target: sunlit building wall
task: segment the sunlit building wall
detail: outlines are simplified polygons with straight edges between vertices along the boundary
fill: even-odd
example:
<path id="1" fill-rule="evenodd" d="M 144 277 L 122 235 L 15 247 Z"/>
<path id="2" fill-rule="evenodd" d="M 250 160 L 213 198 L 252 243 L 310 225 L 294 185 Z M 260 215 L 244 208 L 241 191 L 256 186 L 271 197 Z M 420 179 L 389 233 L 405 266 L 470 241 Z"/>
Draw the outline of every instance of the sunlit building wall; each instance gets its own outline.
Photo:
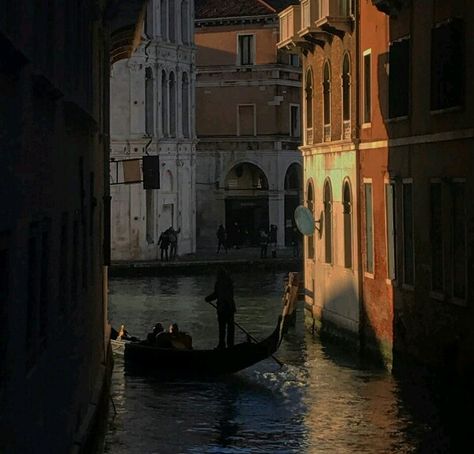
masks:
<path id="1" fill-rule="evenodd" d="M 317 229 L 314 235 L 305 237 L 304 256 L 305 291 L 305 310 L 307 322 L 318 329 L 351 338 L 358 342 L 360 322 L 360 271 L 358 226 L 359 222 L 359 202 L 358 181 L 356 77 L 357 72 L 356 35 L 357 27 L 353 2 L 341 0 L 302 0 L 279 14 L 281 32 L 278 47 L 297 53 L 302 57 L 303 67 L 302 111 L 303 115 L 303 144 L 300 148 L 304 158 L 304 203 L 313 213 Z"/>

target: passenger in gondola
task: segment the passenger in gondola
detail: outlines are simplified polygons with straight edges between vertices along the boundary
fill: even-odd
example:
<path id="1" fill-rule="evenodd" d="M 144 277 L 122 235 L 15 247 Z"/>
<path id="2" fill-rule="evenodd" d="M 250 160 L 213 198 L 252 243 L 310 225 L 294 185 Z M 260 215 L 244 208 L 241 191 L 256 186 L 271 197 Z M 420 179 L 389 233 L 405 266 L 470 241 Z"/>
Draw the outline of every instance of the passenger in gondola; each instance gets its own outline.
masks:
<path id="1" fill-rule="evenodd" d="M 208 302 L 217 300 L 216 306 L 219 328 L 219 342 L 216 349 L 222 349 L 226 347 L 226 339 L 227 341 L 227 347 L 232 347 L 234 344 L 234 334 L 235 330 L 234 323 L 234 316 L 236 309 L 234 298 L 233 282 L 227 271 L 223 267 L 219 267 L 217 274 L 217 278 L 213 292 L 204 299 Z"/>
<path id="2" fill-rule="evenodd" d="M 179 349 L 192 349 L 192 339 L 190 335 L 182 331 L 180 331 L 177 323 L 173 323 L 169 328 L 170 339 L 173 347 Z"/>
<path id="3" fill-rule="evenodd" d="M 152 345 L 156 343 L 156 336 L 165 331 L 162 324 L 158 322 L 158 323 L 155 324 L 152 330 L 152 332 L 148 333 L 147 338 L 147 343 L 152 344 Z"/>

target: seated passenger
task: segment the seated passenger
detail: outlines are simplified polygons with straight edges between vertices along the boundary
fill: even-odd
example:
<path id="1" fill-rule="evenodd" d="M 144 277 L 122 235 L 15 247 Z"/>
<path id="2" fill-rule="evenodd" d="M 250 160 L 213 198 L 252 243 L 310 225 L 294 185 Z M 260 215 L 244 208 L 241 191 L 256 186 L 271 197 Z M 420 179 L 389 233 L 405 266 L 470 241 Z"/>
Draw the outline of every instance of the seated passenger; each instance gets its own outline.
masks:
<path id="1" fill-rule="evenodd" d="M 165 331 L 161 323 L 157 322 L 153 328 L 152 332 L 148 333 L 147 338 L 147 343 L 151 344 L 155 344 L 156 340 L 156 336 Z"/>
<path id="2" fill-rule="evenodd" d="M 174 323 L 169 327 L 169 331 L 171 336 L 171 341 L 174 348 L 181 349 L 192 349 L 192 339 L 190 335 L 184 332 L 179 331 L 178 324 Z"/>

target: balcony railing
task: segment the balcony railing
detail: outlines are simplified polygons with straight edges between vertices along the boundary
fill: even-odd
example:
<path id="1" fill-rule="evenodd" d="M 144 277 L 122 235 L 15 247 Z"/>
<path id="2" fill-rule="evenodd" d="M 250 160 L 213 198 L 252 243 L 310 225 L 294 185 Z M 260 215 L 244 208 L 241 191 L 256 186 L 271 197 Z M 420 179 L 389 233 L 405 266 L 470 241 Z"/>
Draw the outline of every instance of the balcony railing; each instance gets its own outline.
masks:
<path id="1" fill-rule="evenodd" d="M 301 40 L 297 33 L 300 29 L 301 17 L 301 12 L 300 5 L 292 5 L 284 10 L 279 14 L 280 28 L 280 40 L 277 45 L 278 48 L 284 48 L 291 49 L 292 47 L 296 47 Z"/>
<path id="2" fill-rule="evenodd" d="M 352 32 L 352 13 L 351 0 L 319 0 L 320 6 L 320 15 L 316 23 L 317 26 L 326 31 L 333 34 L 339 35 Z"/>
<path id="3" fill-rule="evenodd" d="M 313 129 L 311 128 L 307 128 L 306 131 L 306 145 L 312 145 L 313 143 Z"/>
<path id="4" fill-rule="evenodd" d="M 327 142 L 331 141 L 331 125 L 329 124 L 325 124 L 323 129 L 324 135 L 324 141 Z"/>
<path id="5" fill-rule="evenodd" d="M 351 137 L 351 121 L 349 120 L 344 120 L 343 123 L 343 139 L 350 139 Z"/>

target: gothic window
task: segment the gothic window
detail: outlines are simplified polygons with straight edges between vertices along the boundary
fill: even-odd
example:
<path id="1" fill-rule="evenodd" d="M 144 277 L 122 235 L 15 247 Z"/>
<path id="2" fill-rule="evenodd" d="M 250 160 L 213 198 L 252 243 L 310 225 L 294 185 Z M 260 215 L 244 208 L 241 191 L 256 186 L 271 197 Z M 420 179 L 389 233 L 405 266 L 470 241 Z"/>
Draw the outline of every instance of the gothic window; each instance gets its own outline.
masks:
<path id="1" fill-rule="evenodd" d="M 312 182 L 310 181 L 307 186 L 307 208 L 310 210 L 314 217 L 315 208 L 314 203 L 314 191 Z M 311 235 L 307 237 L 308 258 L 313 260 L 315 256 L 314 237 L 315 236 Z"/>
<path id="2" fill-rule="evenodd" d="M 350 186 L 349 181 L 345 180 L 343 188 L 343 212 L 344 234 L 344 264 L 346 268 L 352 268 L 352 201 L 351 190 Z"/>
<path id="3" fill-rule="evenodd" d="M 168 84 L 166 72 L 163 69 L 162 73 L 161 86 L 161 114 L 162 134 L 163 138 L 168 136 Z"/>
<path id="4" fill-rule="evenodd" d="M 324 128 L 324 141 L 330 141 L 331 137 L 331 75 L 329 62 L 327 61 L 324 66 L 323 75 L 323 106 Z"/>
<path id="5" fill-rule="evenodd" d="M 351 132 L 351 125 L 350 121 L 351 119 L 350 92 L 350 62 L 349 55 L 346 53 L 343 60 L 342 77 L 342 87 L 343 109 L 343 138 L 345 139 L 350 138 Z"/>
<path id="6" fill-rule="evenodd" d="M 153 92 L 154 94 L 153 85 L 153 72 L 151 67 L 146 67 L 145 72 L 145 131 L 148 136 L 152 136 L 154 132 L 153 130 L 154 120 L 154 105 Z"/>
<path id="7" fill-rule="evenodd" d="M 306 127 L 307 131 L 306 136 L 306 143 L 311 145 L 312 141 L 313 114 L 313 79 L 312 72 L 310 69 L 306 72 L 305 89 L 305 93 Z"/>
<path id="8" fill-rule="evenodd" d="M 169 100 L 170 132 L 170 137 L 176 137 L 176 85 L 175 74 L 171 71 L 169 81 Z"/>
<path id="9" fill-rule="evenodd" d="M 326 180 L 324 187 L 323 197 L 324 213 L 324 225 L 325 247 L 325 263 L 332 263 L 333 260 L 332 251 L 332 193 L 330 181 Z"/>
<path id="10" fill-rule="evenodd" d="M 161 20 L 160 24 L 161 30 L 161 36 L 163 40 L 166 40 L 168 36 L 167 29 L 167 16 L 168 4 L 168 0 L 161 0 L 161 8 L 160 14 Z"/>
<path id="11" fill-rule="evenodd" d="M 187 73 L 183 73 L 182 84 L 182 129 L 183 137 L 189 138 L 190 134 L 189 129 L 189 82 Z"/>
<path id="12" fill-rule="evenodd" d="M 168 40 L 173 43 L 176 41 L 176 5 L 175 0 L 171 0 L 168 4 L 169 13 L 168 18 Z"/>
<path id="13" fill-rule="evenodd" d="M 181 4 L 181 39 L 183 44 L 189 44 L 189 31 L 188 29 L 190 21 L 189 20 L 189 11 L 188 2 L 187 0 L 183 0 Z"/>

